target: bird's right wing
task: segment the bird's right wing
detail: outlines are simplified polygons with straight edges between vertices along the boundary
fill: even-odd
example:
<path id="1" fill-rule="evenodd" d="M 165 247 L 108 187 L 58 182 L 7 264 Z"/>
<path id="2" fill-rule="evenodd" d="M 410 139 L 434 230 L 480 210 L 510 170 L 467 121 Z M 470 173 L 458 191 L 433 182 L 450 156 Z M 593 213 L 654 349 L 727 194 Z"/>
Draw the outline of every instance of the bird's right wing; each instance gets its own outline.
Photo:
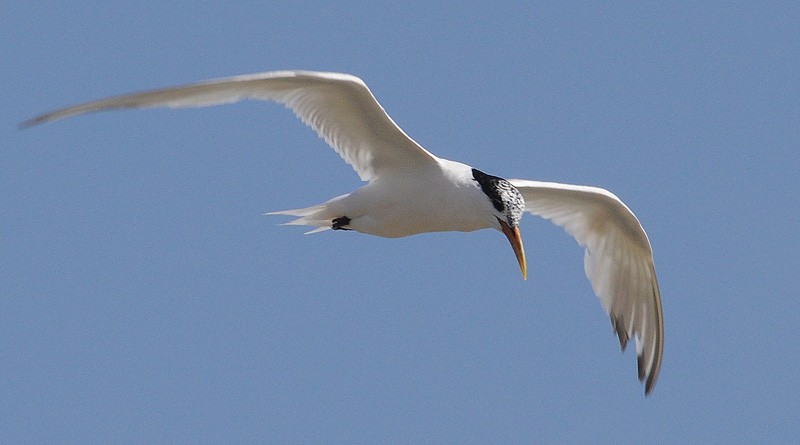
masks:
<path id="1" fill-rule="evenodd" d="M 113 97 L 68 107 L 35 117 L 22 123 L 23 127 L 93 112 L 113 109 L 163 107 L 177 108 L 186 107 L 199 107 L 236 102 L 247 99 L 263 100 L 279 102 L 292 109 L 300 119 L 315 130 L 349 164 L 355 169 L 361 179 L 367 181 L 374 179 L 383 172 L 397 172 L 435 163 L 437 158 L 423 148 L 403 132 L 384 110 L 361 79 L 347 74 L 298 71 L 277 71 L 209 80 L 192 84 Z"/>
<path id="2" fill-rule="evenodd" d="M 524 196 L 526 211 L 545 218 L 562 227 L 586 248 L 584 259 L 585 272 L 604 309 L 610 316 L 612 325 L 619 338 L 623 351 L 629 338 L 635 338 L 638 360 L 638 375 L 640 380 L 646 380 L 645 390 L 647 394 L 651 392 L 659 374 L 663 352 L 663 319 L 661 299 L 654 267 L 652 250 L 646 234 L 635 215 L 616 196 L 604 189 L 547 182 L 518 180 L 509 180 Z"/>

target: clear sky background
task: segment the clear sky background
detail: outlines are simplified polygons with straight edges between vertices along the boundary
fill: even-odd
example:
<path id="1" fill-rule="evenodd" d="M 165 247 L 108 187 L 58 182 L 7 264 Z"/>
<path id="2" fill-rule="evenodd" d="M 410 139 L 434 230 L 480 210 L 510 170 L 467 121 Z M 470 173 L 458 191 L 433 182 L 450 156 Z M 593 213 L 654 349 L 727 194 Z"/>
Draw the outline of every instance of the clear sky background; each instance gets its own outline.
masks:
<path id="1" fill-rule="evenodd" d="M 541 3 L 426 4 L 422 7 L 376 2 L 239 2 L 200 7 L 196 2 L 18 2 L 5 2 L 0 13 L 0 117 L 0 437 L 10 442 L 446 442 L 720 443 L 800 440 L 800 256 L 800 8 L 796 3 L 624 5 Z M 634 350 L 621 354 L 608 320 L 583 274 L 582 249 L 559 228 L 529 215 L 522 223 L 530 277 L 524 283 L 507 240 L 498 232 L 428 234 L 392 240 L 336 231 L 304 237 L 302 228 L 276 226 L 286 220 L 263 212 L 312 205 L 359 187 L 358 177 L 324 142 L 279 105 L 253 102 L 205 109 L 128 111 L 87 116 L 18 132 L 17 122 L 50 109 L 104 96 L 222 76 L 280 69 L 347 71 L 363 78 L 400 127 L 435 154 L 470 164 L 496 175 L 602 186 L 616 193 L 637 214 L 651 239 L 663 300 L 667 344 L 660 379 L 651 398 L 637 381 Z"/>

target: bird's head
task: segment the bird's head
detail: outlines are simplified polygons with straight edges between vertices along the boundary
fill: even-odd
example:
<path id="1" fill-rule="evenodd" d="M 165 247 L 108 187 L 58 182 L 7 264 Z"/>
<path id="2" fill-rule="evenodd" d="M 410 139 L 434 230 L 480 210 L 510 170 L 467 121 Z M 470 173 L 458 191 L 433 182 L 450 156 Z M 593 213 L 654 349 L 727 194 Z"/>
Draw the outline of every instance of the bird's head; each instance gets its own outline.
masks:
<path id="1" fill-rule="evenodd" d="M 473 168 L 472 172 L 473 178 L 480 186 L 482 191 L 488 198 L 492 205 L 492 213 L 498 223 L 499 229 L 508 239 L 513 249 L 521 269 L 523 279 L 527 279 L 527 269 L 524 249 L 519 230 L 519 223 L 524 212 L 525 206 L 524 198 L 514 186 L 505 179 L 487 174 Z"/>

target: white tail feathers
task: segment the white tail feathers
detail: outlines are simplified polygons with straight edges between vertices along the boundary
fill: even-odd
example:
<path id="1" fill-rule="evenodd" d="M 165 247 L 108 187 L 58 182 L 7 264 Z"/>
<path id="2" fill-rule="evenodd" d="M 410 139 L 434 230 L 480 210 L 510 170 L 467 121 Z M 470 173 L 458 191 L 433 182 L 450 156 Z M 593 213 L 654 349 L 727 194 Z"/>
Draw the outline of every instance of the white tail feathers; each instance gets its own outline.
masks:
<path id="1" fill-rule="evenodd" d="M 298 218 L 280 225 L 299 225 L 316 227 L 304 234 L 312 234 L 332 229 L 332 220 L 335 216 L 331 216 L 326 202 L 307 208 L 278 211 L 265 213 L 265 215 L 285 215 L 298 217 Z"/>

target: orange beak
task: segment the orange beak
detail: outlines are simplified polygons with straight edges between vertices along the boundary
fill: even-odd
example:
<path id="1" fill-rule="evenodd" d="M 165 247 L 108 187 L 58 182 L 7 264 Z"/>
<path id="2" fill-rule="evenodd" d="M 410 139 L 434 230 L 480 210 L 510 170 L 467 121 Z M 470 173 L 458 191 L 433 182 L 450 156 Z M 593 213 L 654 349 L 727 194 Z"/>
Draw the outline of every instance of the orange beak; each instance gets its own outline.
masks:
<path id="1" fill-rule="evenodd" d="M 498 219 L 500 223 L 502 232 L 508 239 L 513 249 L 520 267 L 524 280 L 527 280 L 527 270 L 526 261 L 523 244 L 520 235 L 519 228 L 517 227 L 512 228 L 505 222 Z"/>

